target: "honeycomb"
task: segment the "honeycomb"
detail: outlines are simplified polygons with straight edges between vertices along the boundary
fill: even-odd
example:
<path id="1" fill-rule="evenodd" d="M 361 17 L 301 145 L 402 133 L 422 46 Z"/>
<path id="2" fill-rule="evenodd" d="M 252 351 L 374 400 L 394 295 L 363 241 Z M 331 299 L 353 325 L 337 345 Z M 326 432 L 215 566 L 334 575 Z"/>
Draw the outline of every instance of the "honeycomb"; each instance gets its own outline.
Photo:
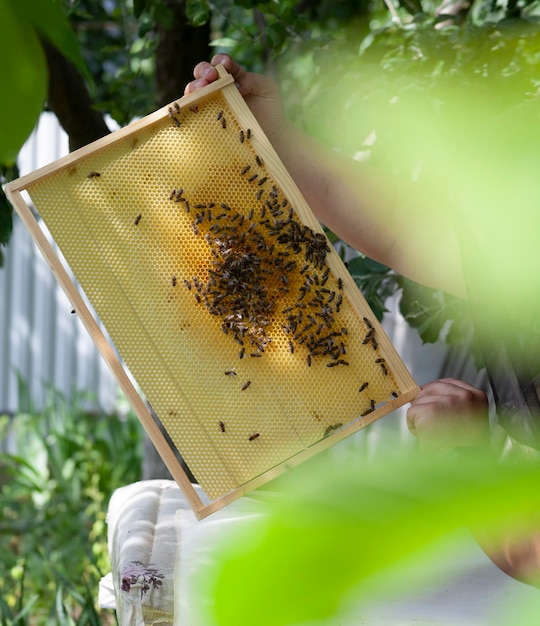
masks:
<path id="1" fill-rule="evenodd" d="M 400 372 L 404 367 L 358 292 L 351 298 L 351 279 L 320 228 L 308 226 L 272 169 L 258 125 L 241 126 L 223 91 L 217 91 L 183 107 L 183 99 L 102 147 L 52 169 L 26 186 L 27 191 L 130 372 L 208 497 L 214 499 L 228 493 L 330 436 L 343 427 L 374 412 L 391 412 L 402 394 L 415 384 Z"/>

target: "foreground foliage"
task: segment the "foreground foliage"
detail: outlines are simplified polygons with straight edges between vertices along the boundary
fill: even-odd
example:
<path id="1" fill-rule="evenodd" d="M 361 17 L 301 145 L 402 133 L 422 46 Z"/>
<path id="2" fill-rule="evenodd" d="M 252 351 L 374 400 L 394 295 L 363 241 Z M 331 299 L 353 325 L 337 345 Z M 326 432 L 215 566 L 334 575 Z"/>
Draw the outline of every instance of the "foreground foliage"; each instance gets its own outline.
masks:
<path id="1" fill-rule="evenodd" d="M 258 626 L 309 624 L 320 626 L 348 623 L 370 623 L 369 608 L 373 600 L 391 601 L 434 585 L 432 570 L 443 576 L 435 589 L 445 588 L 444 570 L 456 573 L 456 563 L 466 563 L 469 555 L 458 550 L 475 544 L 456 542 L 456 535 L 469 528 L 495 540 L 510 530 L 524 533 L 536 531 L 540 501 L 538 494 L 539 469 L 527 467 L 496 467 L 490 458 L 482 456 L 423 458 L 417 455 L 406 456 L 389 447 L 373 461 L 360 461 L 353 450 L 349 459 L 324 454 L 293 471 L 281 485 L 275 483 L 271 488 L 280 492 L 280 499 L 263 500 L 244 517 L 240 514 L 236 527 L 222 536 L 219 546 L 211 546 L 205 557 L 214 567 L 201 568 L 195 589 L 205 590 L 194 600 L 206 626 L 234 626 L 252 624 L 255 616 Z M 530 602 L 517 604 L 510 594 L 505 600 L 507 610 L 492 614 L 492 626 L 536 623 L 540 601 L 533 592 L 527 596 Z M 349 622 L 347 615 L 356 617 Z"/>

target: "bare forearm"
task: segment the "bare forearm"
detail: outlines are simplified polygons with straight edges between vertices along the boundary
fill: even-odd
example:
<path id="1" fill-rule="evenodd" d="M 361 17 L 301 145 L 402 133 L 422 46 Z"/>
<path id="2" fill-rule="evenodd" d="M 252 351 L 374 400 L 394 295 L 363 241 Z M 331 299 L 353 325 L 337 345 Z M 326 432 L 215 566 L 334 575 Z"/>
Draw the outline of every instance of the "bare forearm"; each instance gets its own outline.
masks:
<path id="1" fill-rule="evenodd" d="M 438 210 L 438 206 L 430 206 L 430 193 L 416 184 L 385 175 L 365 163 L 358 162 L 329 149 L 290 125 L 286 131 L 273 138 L 273 144 L 281 159 L 319 220 L 353 247 L 370 257 L 421 283 L 446 290 L 460 296 L 464 295 L 458 244 L 453 225 L 447 212 Z"/>

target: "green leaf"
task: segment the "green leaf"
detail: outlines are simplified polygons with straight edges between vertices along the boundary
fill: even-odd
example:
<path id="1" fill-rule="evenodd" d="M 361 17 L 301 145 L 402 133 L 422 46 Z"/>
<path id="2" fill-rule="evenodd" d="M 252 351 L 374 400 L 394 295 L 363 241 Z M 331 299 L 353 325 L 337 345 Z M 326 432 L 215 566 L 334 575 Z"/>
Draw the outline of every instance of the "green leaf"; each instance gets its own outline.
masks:
<path id="1" fill-rule="evenodd" d="M 11 7 L 12 3 L 4 0 L 0 2 L 0 58 L 4 60 L 0 66 L 0 82 L 3 86 L 3 93 L 0 102 L 0 163 L 12 164 L 15 160 L 18 152 L 35 125 L 41 112 L 46 95 L 47 83 L 47 68 L 42 48 L 35 31 L 29 24 L 21 19 Z"/>
<path id="2" fill-rule="evenodd" d="M 78 41 L 74 33 L 69 26 L 59 4 L 56 0 L 7 0 L 12 10 L 22 22 L 32 26 L 38 33 L 52 44 L 77 67 L 87 80 L 91 81 L 92 79 L 82 55 Z"/>
<path id="3" fill-rule="evenodd" d="M 140 18 L 146 9 L 148 4 L 148 0 L 134 0 L 133 5 L 134 14 L 137 19 Z"/>
<path id="4" fill-rule="evenodd" d="M 352 275 L 361 275 L 373 273 L 386 274 L 392 271 L 388 267 L 368 257 L 361 255 L 349 261 L 349 270 Z"/>
<path id="5" fill-rule="evenodd" d="M 202 26 L 207 22 L 210 16 L 210 10 L 207 1 L 188 0 L 186 4 L 186 16 L 189 22 L 193 26 Z"/>
<path id="6" fill-rule="evenodd" d="M 496 534 L 507 530 L 508 523 L 520 519 L 524 531 L 536 528 L 533 513 L 540 505 L 537 486 L 540 476 L 538 468 L 496 468 L 491 460 L 479 454 L 475 459 L 441 457 L 429 459 L 403 454 L 396 457 L 395 450 L 390 450 L 360 471 L 358 463 L 349 458 L 350 467 L 329 457 L 312 462 L 290 474 L 273 507 L 268 501 L 258 508 L 259 514 L 245 520 L 236 535 L 224 537 L 219 549 L 207 557 L 218 560 L 210 575 L 206 567 L 196 587 L 201 590 L 201 603 L 211 604 L 215 614 L 206 623 L 224 626 L 253 623 L 255 614 L 257 626 L 274 626 L 278 624 L 341 623 L 339 612 L 350 597 L 368 602 L 377 591 L 384 591 L 393 574 L 401 573 L 399 580 L 404 590 L 429 549 L 432 557 L 441 558 L 441 551 L 434 548 L 460 528 L 479 526 Z M 453 557 L 447 550 L 443 555 L 447 560 Z"/>

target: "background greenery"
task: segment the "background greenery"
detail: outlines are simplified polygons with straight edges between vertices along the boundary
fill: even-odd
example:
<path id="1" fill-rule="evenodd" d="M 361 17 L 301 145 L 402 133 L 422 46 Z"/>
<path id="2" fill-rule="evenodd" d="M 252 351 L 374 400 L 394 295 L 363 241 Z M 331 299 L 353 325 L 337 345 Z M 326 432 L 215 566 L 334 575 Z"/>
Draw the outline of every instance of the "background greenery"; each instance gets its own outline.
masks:
<path id="1" fill-rule="evenodd" d="M 427 177 L 441 198 L 451 197 L 470 183 L 490 203 L 499 206 L 479 173 L 509 177 L 514 191 L 528 188 L 516 166 L 473 149 L 476 130 L 485 138 L 501 119 L 519 122 L 525 135 L 535 127 L 524 113 L 537 103 L 539 55 L 538 0 L 458 0 L 442 3 L 425 0 L 286 0 L 282 2 L 163 0 L 0 0 L 0 80 L 5 87 L 0 102 L 0 184 L 17 176 L 17 153 L 44 108 L 54 112 L 69 136 L 72 150 L 108 133 L 106 114 L 121 125 L 179 97 L 196 62 L 221 49 L 229 52 L 250 69 L 273 73 L 281 84 L 286 110 L 295 123 L 333 148 L 354 157 L 368 156 L 373 163 L 410 179 Z M 13 421 L 4 420 L 3 428 L 15 428 L 18 445 L 15 453 L 2 456 L 1 531 L 7 549 L 2 549 L 0 615 L 2 626 L 29 623 L 96 624 L 99 619 L 94 602 L 97 580 L 106 567 L 104 520 L 106 501 L 115 486 L 138 478 L 140 460 L 138 432 L 130 417 L 86 415 L 81 399 L 71 406 L 52 392 L 49 407 L 40 415 L 23 405 Z M 469 332 L 469 313 L 463 301 L 412 283 L 359 254 L 349 262 L 349 269 L 379 317 L 383 314 L 387 297 L 397 293 L 402 311 L 425 341 L 435 341 L 442 333 L 448 342 L 461 342 Z M 310 523 L 314 543 L 325 546 L 329 535 L 341 537 L 342 526 L 326 527 L 315 508 Z M 0 194 L 0 244 L 7 245 L 12 228 L 12 209 Z M 345 551 L 335 556 L 324 552 L 324 569 L 332 571 L 331 599 L 340 593 L 337 583 L 333 587 L 334 572 L 347 566 Z M 353 515 L 379 502 L 379 491 L 367 492 L 364 483 L 348 487 L 364 495 Z M 525 264 L 512 265 L 516 247 L 496 245 L 502 267 L 523 270 Z M 455 491 L 447 490 L 443 515 L 462 506 Z M 293 545 L 278 533 L 267 549 L 273 554 Z M 419 523 L 426 509 L 417 503 L 410 509 L 409 523 Z M 528 477 L 520 477 L 518 507 L 527 501 Z M 494 133 L 487 149 L 501 152 L 501 137 Z M 485 510 L 497 515 L 495 492 L 491 491 Z M 332 487 L 319 493 L 323 505 L 332 495 Z M 352 256 L 345 243 L 336 242 L 347 259 Z M 451 163 L 438 158 L 447 150 L 454 157 Z M 481 480 L 471 493 L 478 495 L 486 485 Z M 505 148 L 512 145 L 512 135 L 505 135 Z M 507 197 L 504 206 L 513 207 L 513 196 Z M 456 515 L 455 524 L 467 521 Z"/>
<path id="2" fill-rule="evenodd" d="M 110 415 L 90 413 L 85 410 L 89 398 L 77 392 L 70 401 L 50 388 L 45 409 L 38 411 L 33 409 L 22 381 L 19 396 L 22 400 L 19 413 L 15 417 L 0 416 L 0 438 L 8 450 L 0 453 L 0 539 L 2 547 L 0 558 L 0 625 L 5 626 L 23 626 L 30 624 L 80 626 L 116 623 L 111 613 L 97 610 L 96 599 L 99 580 L 110 570 L 107 548 L 106 512 L 109 498 L 116 488 L 140 479 L 142 456 L 141 426 L 135 416 L 120 404 L 117 411 Z"/>

